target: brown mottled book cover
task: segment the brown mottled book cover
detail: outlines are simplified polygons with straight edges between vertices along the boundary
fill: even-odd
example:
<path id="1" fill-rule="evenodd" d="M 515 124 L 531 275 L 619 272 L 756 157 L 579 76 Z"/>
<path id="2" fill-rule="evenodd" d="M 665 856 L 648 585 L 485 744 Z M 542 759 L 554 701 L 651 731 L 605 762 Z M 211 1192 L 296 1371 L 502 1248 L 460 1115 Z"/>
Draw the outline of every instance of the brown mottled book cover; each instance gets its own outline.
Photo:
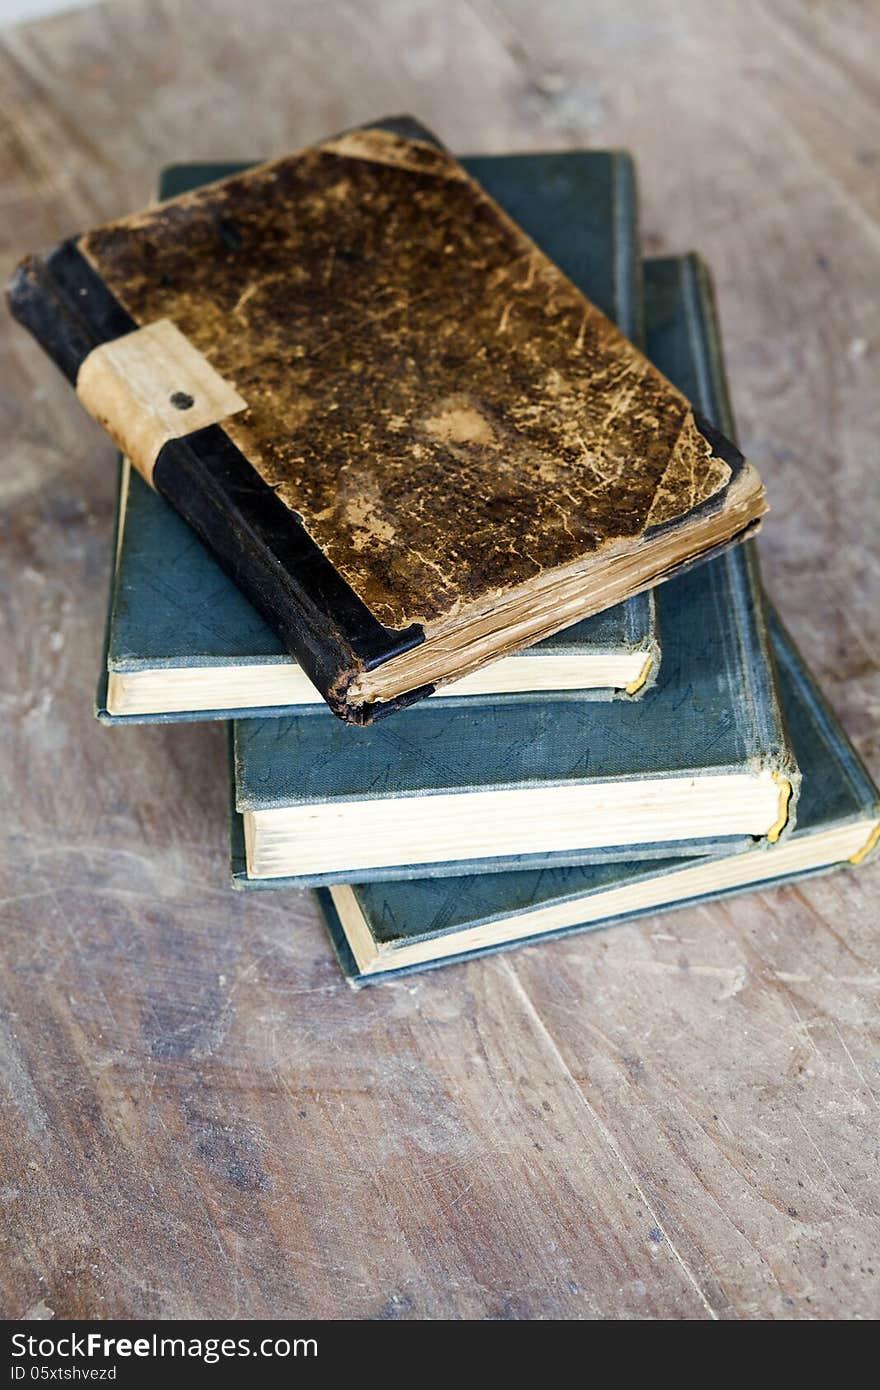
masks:
<path id="1" fill-rule="evenodd" d="M 92 231 L 22 264 L 10 289 L 11 306 L 75 385 L 79 397 L 154 487 L 185 517 L 280 634 L 337 714 L 361 724 L 655 583 L 752 531 L 766 507 L 758 474 L 575 286 L 427 132 L 405 119 L 357 130 Z"/>

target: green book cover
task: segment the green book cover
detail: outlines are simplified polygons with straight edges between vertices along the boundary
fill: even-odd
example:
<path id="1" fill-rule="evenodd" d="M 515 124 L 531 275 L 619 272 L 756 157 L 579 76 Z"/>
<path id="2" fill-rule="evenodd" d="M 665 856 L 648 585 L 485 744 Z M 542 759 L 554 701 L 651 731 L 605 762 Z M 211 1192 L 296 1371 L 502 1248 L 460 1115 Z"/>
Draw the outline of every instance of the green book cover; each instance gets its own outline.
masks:
<path id="1" fill-rule="evenodd" d="M 772 848 L 752 848 L 741 854 L 710 855 L 652 861 L 636 859 L 612 864 L 318 888 L 319 901 L 344 973 L 356 984 L 581 930 L 593 929 L 644 914 L 862 863 L 875 852 L 880 834 L 880 794 L 811 678 L 809 671 L 774 613 L 770 621 L 784 707 L 803 778 L 797 827 L 784 843 Z"/>
<path id="2" fill-rule="evenodd" d="M 116 556 L 111 586 L 106 655 L 97 697 L 97 717 L 108 723 L 231 717 L 235 714 L 281 712 L 307 704 L 324 710 L 322 697 L 278 638 L 179 515 L 125 463 L 121 467 Z M 641 343 L 641 267 L 638 255 L 637 198 L 632 162 L 624 152 L 596 152 L 473 157 L 464 161 L 466 167 L 580 287 L 633 340 Z M 654 595 L 648 592 L 575 625 L 515 655 L 503 658 L 433 697 L 491 694 L 513 700 L 538 692 L 580 691 L 584 698 L 639 697 L 654 683 L 660 658 Z M 163 172 L 159 196 L 172 197 L 246 165 L 176 165 Z"/>
<path id="3" fill-rule="evenodd" d="M 773 841 L 793 824 L 798 777 L 784 732 L 769 649 L 755 548 L 749 543 L 672 580 L 656 591 L 665 651 L 657 684 L 644 701 L 583 705 L 579 700 L 527 701 L 514 705 L 429 702 L 352 737 L 342 726 L 310 716 L 235 721 L 234 877 L 242 885 L 349 883 L 586 864 L 748 849 L 755 840 Z M 692 397 L 708 417 L 730 429 L 730 417 L 705 278 L 695 258 L 653 275 L 648 339 L 658 365 Z"/>
<path id="4" fill-rule="evenodd" d="M 625 862 L 576 867 L 372 883 L 319 890 L 318 896 L 344 972 L 354 985 L 578 930 L 593 929 L 639 915 L 863 862 L 876 848 L 880 834 L 880 794 L 828 706 L 777 615 L 771 611 L 769 622 L 784 712 L 802 777 L 797 826 L 783 844 L 774 847 L 756 846 L 740 854 L 695 855 L 652 862 L 634 857 Z M 730 422 L 719 340 L 706 273 L 695 256 L 647 261 L 645 278 L 648 348 L 658 363 L 709 412 L 711 406 Z"/>
<path id="5" fill-rule="evenodd" d="M 264 882 L 311 884 L 553 865 L 630 857 L 693 853 L 694 846 L 747 848 L 753 837 L 774 840 L 793 818 L 797 778 L 778 709 L 754 557 L 745 548 L 665 585 L 658 594 L 665 654 L 657 686 L 643 702 L 585 703 L 578 700 L 537 700 L 508 705 L 431 701 L 356 735 L 318 714 L 235 721 L 235 797 L 245 843 L 245 884 Z"/>

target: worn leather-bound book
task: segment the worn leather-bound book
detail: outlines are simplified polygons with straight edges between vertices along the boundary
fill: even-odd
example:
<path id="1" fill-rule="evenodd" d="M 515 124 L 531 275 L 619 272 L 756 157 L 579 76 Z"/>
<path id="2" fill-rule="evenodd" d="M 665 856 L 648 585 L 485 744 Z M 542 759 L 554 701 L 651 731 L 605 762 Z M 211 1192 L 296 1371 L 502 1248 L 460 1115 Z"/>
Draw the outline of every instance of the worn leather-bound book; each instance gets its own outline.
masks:
<path id="1" fill-rule="evenodd" d="M 121 469 L 115 561 L 111 583 L 105 658 L 97 696 L 97 716 L 105 723 L 221 718 L 286 710 L 322 701 L 317 690 L 277 636 L 182 519 L 125 461 Z M 635 175 L 630 157 L 620 150 L 468 157 L 461 162 L 589 297 L 635 342 L 641 339 L 642 300 Z M 538 690 L 552 698 L 564 691 L 579 691 L 582 699 L 641 698 L 653 685 L 659 668 L 660 648 L 654 592 L 648 590 L 439 689 L 434 698 L 489 695 L 512 702 Z M 243 170 L 247 165 L 183 165 L 166 168 L 158 185 L 161 200 Z"/>
<path id="2" fill-rule="evenodd" d="M 149 482 L 185 517 L 280 636 L 336 714 L 363 724 L 655 584 L 752 532 L 767 506 L 758 473 L 535 244 L 460 164 L 412 122 L 356 130 L 78 236 L 22 264 L 10 285 L 10 306 L 71 380 L 81 401 Z"/>

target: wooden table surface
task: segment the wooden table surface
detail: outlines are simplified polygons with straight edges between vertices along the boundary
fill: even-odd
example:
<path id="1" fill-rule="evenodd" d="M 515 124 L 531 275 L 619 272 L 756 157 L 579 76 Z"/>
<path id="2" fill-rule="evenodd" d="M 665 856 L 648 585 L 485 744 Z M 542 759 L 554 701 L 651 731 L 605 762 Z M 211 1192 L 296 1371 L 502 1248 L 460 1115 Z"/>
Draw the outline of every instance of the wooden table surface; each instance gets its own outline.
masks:
<path id="1" fill-rule="evenodd" d="M 115 482 L 114 451 L 36 346 L 4 317 L 2 325 L 2 715 L 3 871 L 0 1045 L 0 1288 L 6 1317 L 653 1318 L 872 1318 L 880 1313 L 878 1246 L 878 869 L 874 867 L 415 976 L 355 994 L 342 983 L 310 895 L 285 891 L 236 896 L 227 885 L 224 727 L 216 725 L 103 729 L 92 718 L 110 559 Z M 0 33 L 2 270 L 23 253 L 147 201 L 163 162 L 269 156 L 378 114 L 410 109 L 460 152 L 628 146 L 639 161 L 646 252 L 703 251 L 715 273 L 742 444 L 764 473 L 774 509 L 761 541 L 767 584 L 861 751 L 880 773 L 878 567 L 880 392 L 880 12 L 876 4 L 611 0 L 303 0 L 127 0 Z"/>

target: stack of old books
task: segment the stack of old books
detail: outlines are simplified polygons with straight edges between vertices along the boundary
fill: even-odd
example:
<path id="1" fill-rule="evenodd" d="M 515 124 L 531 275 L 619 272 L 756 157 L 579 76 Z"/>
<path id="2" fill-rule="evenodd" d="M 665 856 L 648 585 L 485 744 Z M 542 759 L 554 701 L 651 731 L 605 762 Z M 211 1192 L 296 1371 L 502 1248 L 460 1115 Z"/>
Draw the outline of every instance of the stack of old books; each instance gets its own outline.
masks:
<path id="1" fill-rule="evenodd" d="M 592 152 L 454 159 L 412 120 L 362 128 L 266 166 L 174 166 L 163 175 L 160 206 L 78 237 L 20 268 L 10 301 L 122 449 L 118 534 L 98 716 L 111 725 L 147 720 L 229 720 L 232 878 L 239 888 L 316 888 L 344 972 L 355 983 L 867 858 L 879 838 L 878 794 L 762 591 L 753 534 L 766 508 L 761 480 L 737 450 L 708 272 L 696 254 L 640 261 L 634 169 L 625 153 Z"/>

